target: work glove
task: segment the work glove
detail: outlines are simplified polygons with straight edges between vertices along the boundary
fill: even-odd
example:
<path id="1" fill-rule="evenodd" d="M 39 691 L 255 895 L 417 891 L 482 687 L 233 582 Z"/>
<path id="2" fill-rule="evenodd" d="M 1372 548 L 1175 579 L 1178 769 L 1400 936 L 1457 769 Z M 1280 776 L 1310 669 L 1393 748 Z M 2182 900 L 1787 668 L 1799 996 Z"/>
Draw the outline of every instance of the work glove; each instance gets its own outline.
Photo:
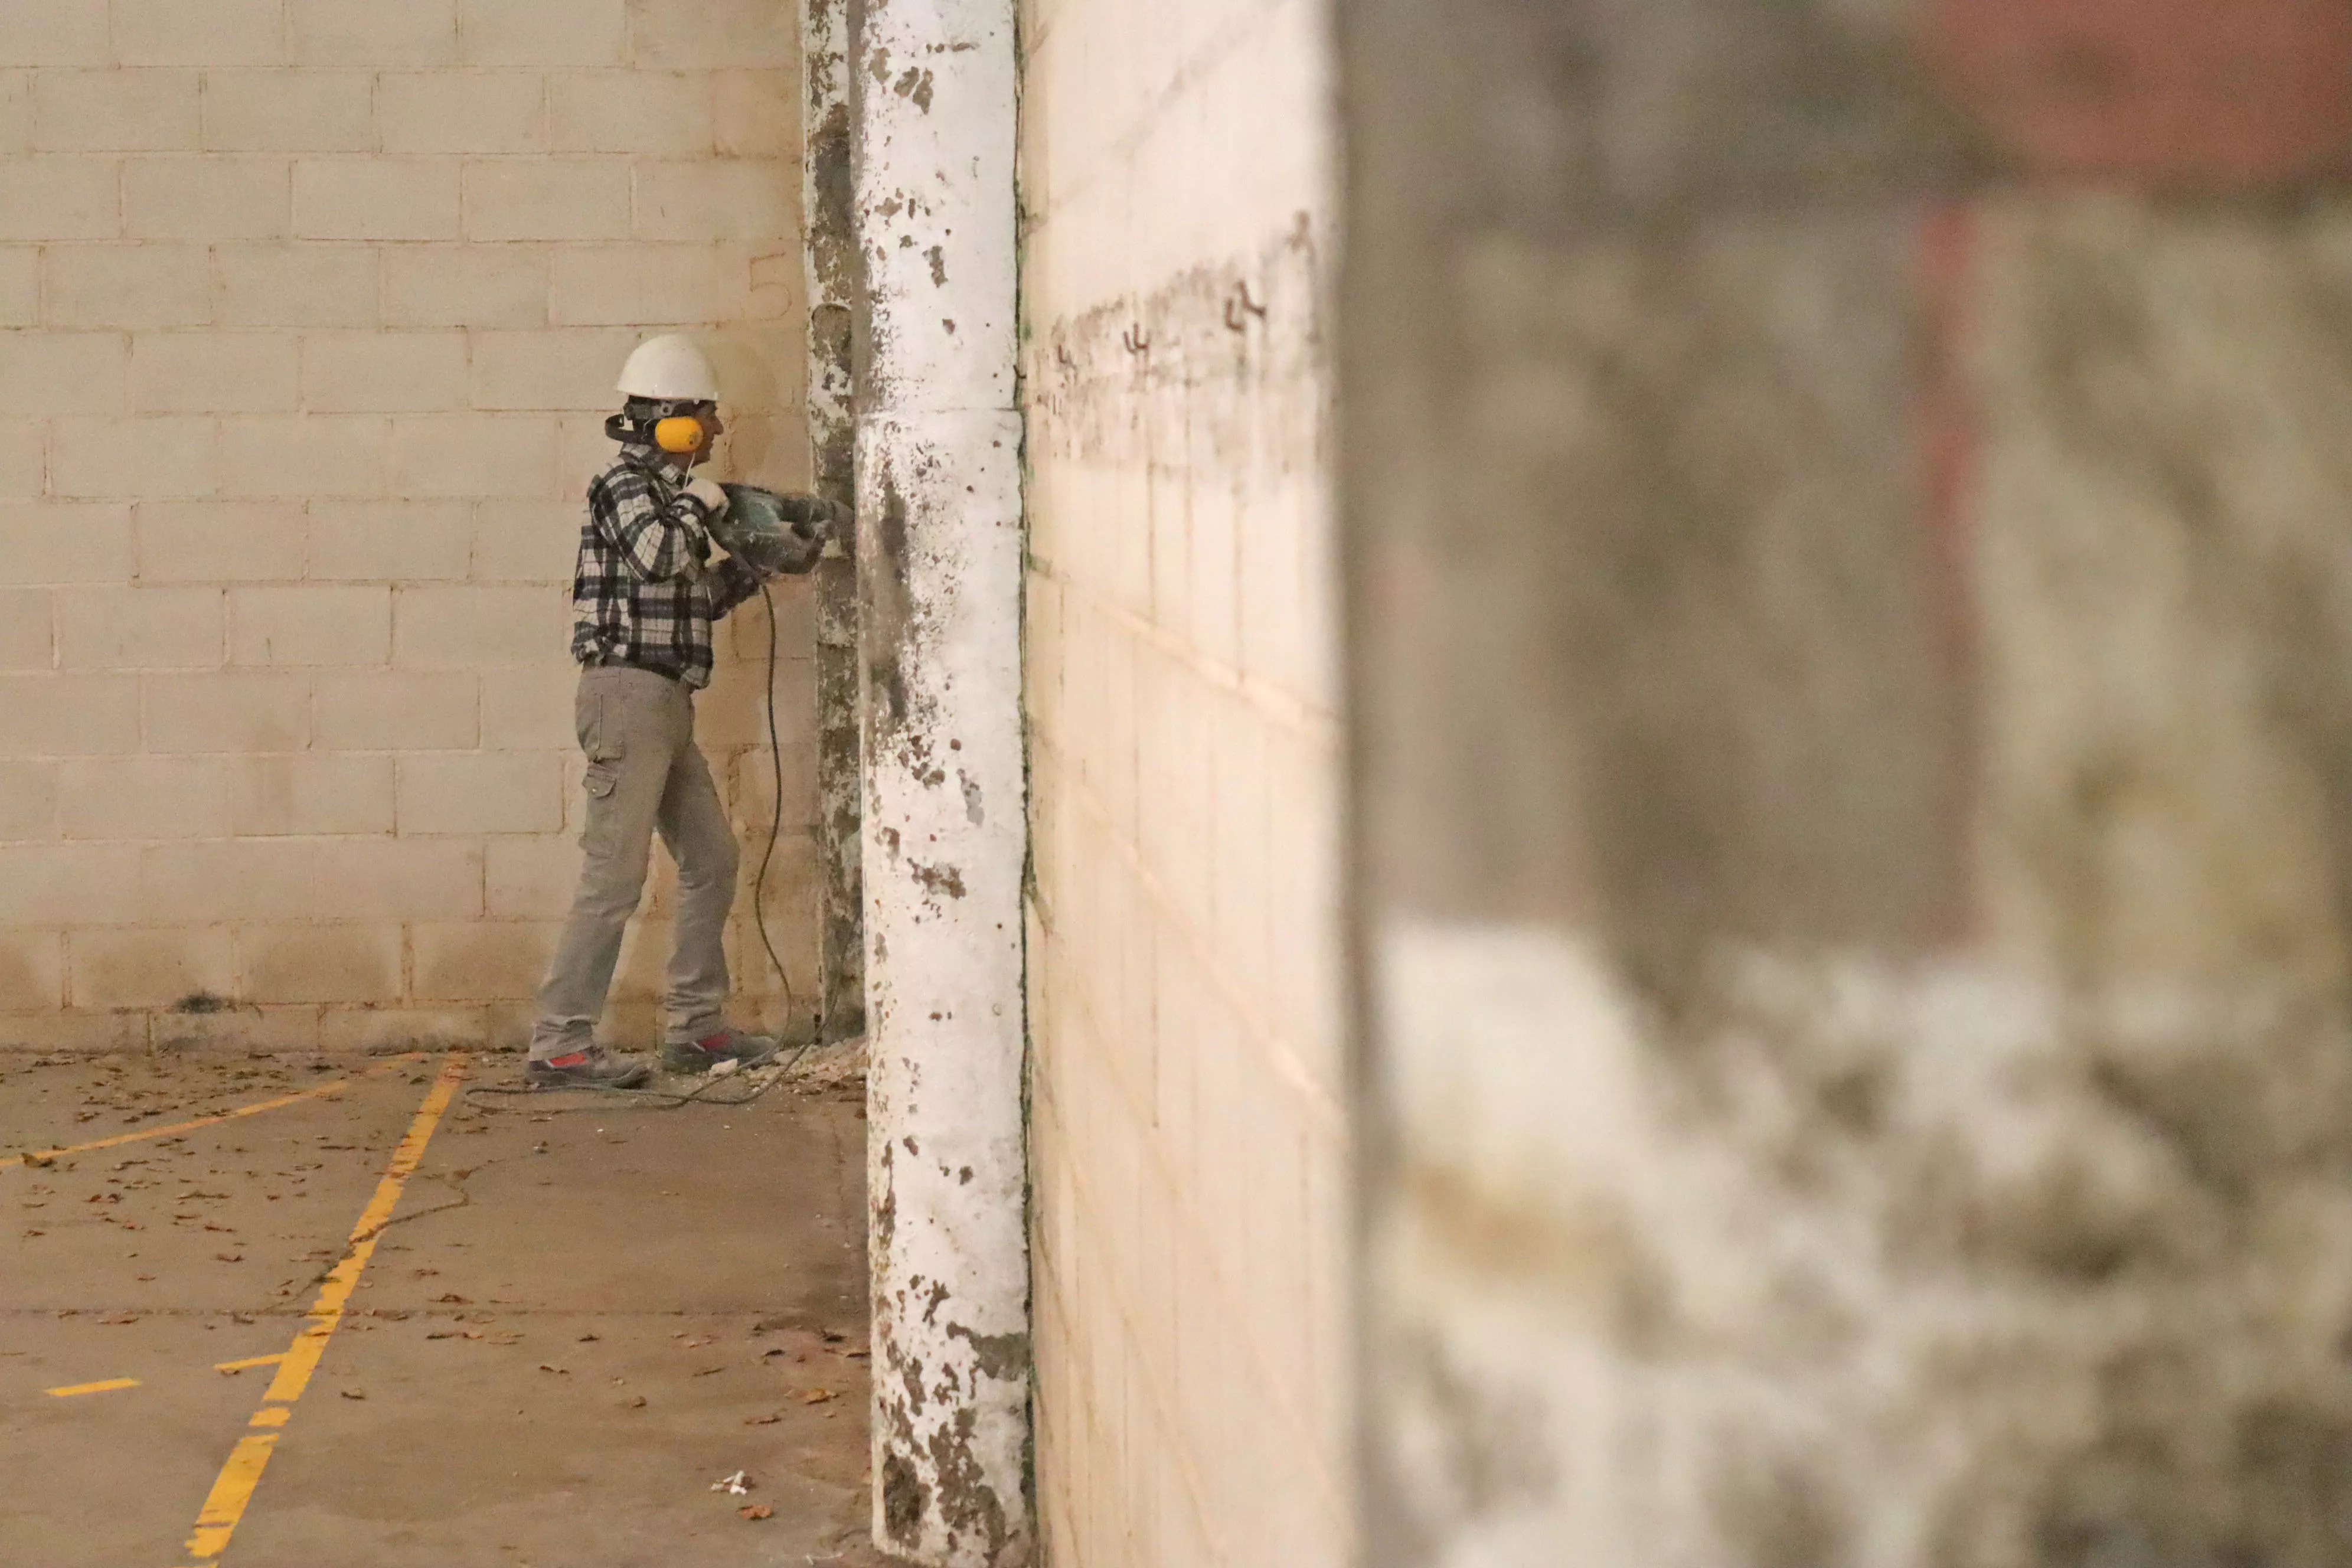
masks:
<path id="1" fill-rule="evenodd" d="M 725 512 L 730 505 L 730 499 L 719 484 L 707 478 L 698 475 L 690 479 L 683 491 L 702 504 L 706 510 L 707 517 L 715 519 Z"/>

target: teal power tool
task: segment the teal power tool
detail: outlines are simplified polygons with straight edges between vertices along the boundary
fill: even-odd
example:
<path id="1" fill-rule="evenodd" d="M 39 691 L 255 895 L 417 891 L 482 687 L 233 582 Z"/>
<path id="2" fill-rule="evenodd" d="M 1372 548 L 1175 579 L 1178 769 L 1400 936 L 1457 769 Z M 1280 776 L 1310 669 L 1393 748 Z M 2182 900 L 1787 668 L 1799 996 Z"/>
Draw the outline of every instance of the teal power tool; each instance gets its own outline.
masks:
<path id="1" fill-rule="evenodd" d="M 730 504 L 711 524 L 712 538 L 731 553 L 740 557 L 764 576 L 807 574 L 829 550 L 837 554 L 845 550 L 849 512 L 846 507 L 810 494 L 781 494 L 753 486 L 731 483 L 722 485 Z"/>

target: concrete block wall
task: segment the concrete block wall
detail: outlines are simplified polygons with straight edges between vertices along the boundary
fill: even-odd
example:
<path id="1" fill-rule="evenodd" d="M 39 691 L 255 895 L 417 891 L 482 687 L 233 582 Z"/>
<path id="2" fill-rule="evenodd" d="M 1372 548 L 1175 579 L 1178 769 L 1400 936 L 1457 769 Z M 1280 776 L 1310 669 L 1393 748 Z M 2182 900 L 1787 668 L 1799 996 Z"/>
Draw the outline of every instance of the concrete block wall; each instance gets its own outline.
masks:
<path id="1" fill-rule="evenodd" d="M 1024 373 L 1030 468 L 1027 650 L 1034 879 L 1029 918 L 1038 1503 L 1047 1562 L 1092 1568 L 1332 1565 L 1349 1557 L 1345 1201 L 1348 1153 L 1340 1052 L 1337 856 L 1339 751 L 1322 298 L 1332 243 L 1324 16 L 1312 0 L 1147 5 L 1137 0 L 1032 0 L 1024 21 Z"/>
<path id="2" fill-rule="evenodd" d="M 805 483 L 794 7 L 656 0 L 63 0 L 0 8 L 0 1045 L 122 1045 L 221 1036 L 335 1047 L 417 1037 L 517 1039 L 575 867 L 580 764 L 571 730 L 567 594 L 585 480 L 612 450 L 600 428 L 621 358 L 656 330 L 701 331 L 722 364 L 734 423 L 721 472 L 783 486 Z M 768 905 L 804 997 L 813 986 L 810 605 L 801 584 L 778 588 L 785 828 Z M 742 910 L 772 801 L 759 698 L 768 637 L 755 602 L 729 626 L 700 731 L 751 847 Z M 667 876 L 625 963 L 614 1028 L 645 1037 L 666 934 Z M 737 942 L 737 979 L 772 1016 L 781 1005 L 755 941 Z"/>

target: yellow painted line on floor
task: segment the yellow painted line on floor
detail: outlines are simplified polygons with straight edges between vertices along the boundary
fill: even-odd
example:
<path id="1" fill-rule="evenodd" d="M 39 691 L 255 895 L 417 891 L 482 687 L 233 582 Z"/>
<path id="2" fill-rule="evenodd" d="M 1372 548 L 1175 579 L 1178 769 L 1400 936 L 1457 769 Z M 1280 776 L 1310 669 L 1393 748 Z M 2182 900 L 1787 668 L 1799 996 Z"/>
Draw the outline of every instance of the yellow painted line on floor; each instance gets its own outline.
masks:
<path id="1" fill-rule="evenodd" d="M 44 1160 L 100 1150 L 177 1134 L 341 1092 L 357 1079 L 346 1078 L 295 1093 L 244 1106 L 216 1115 L 118 1135 L 87 1142 L 0 1157 L 0 1170 L 25 1163 L 29 1160 Z M 367 1070 L 362 1078 L 415 1064 L 424 1053 L 410 1053 Z"/>
<path id="2" fill-rule="evenodd" d="M 141 1380 L 131 1378 L 118 1378 L 84 1384 L 50 1388 L 45 1391 L 50 1397 L 62 1398 L 121 1390 L 141 1386 Z"/>
<path id="3" fill-rule="evenodd" d="M 278 1364 L 284 1360 L 284 1352 L 215 1363 L 215 1370 L 223 1373 L 233 1373 L 254 1367 Z"/>
<path id="4" fill-rule="evenodd" d="M 248 1427 L 215 1482 L 185 1547 L 197 1563 L 208 1565 L 226 1550 L 257 1487 L 290 1408 L 307 1388 L 378 1240 L 467 1070 L 467 1058 L 460 1053 L 448 1056 L 351 1235 L 351 1248 L 325 1279 L 302 1330 L 278 1360 L 277 1373 Z"/>

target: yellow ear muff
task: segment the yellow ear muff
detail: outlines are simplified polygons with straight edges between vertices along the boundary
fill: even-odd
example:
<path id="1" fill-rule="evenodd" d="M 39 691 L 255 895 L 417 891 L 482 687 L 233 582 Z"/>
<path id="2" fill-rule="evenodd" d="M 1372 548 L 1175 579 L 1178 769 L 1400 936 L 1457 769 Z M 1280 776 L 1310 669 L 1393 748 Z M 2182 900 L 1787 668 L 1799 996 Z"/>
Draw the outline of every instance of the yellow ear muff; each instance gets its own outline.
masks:
<path id="1" fill-rule="evenodd" d="M 660 419 L 654 426 L 655 441 L 661 450 L 673 454 L 684 454 L 697 450 L 703 443 L 703 427 L 698 419 L 691 416 L 676 416 Z"/>

